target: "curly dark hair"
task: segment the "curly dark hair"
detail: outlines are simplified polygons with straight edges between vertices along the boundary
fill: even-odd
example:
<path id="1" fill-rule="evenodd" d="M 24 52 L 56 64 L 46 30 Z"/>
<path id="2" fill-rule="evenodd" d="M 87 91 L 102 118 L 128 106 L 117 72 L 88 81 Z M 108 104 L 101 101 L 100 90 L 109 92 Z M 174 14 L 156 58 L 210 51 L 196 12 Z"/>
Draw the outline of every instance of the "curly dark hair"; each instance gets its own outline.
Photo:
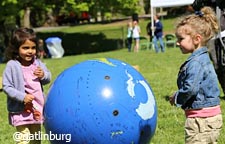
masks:
<path id="1" fill-rule="evenodd" d="M 18 51 L 19 53 L 19 47 L 23 44 L 24 44 L 26 40 L 29 40 L 35 43 L 36 45 L 36 55 L 38 58 L 38 39 L 36 35 L 36 34 L 33 29 L 28 28 L 24 27 L 25 28 L 19 28 L 13 31 L 11 37 L 9 44 L 10 45 L 6 48 L 5 55 L 6 61 L 13 59 L 14 59 L 14 60 L 18 58 L 19 54 Z"/>

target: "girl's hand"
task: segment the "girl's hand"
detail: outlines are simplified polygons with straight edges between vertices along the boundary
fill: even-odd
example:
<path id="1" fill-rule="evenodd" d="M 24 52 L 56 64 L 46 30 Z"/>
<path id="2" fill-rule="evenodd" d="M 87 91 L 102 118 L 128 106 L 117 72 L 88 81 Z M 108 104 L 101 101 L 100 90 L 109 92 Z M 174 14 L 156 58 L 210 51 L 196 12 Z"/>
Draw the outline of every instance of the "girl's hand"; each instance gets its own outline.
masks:
<path id="1" fill-rule="evenodd" d="M 36 121 L 41 120 L 41 114 L 38 110 L 34 110 L 33 113 L 33 117 Z"/>
<path id="2" fill-rule="evenodd" d="M 33 104 L 32 103 L 29 103 L 25 104 L 24 110 L 28 113 L 32 113 L 33 111 Z"/>
<path id="3" fill-rule="evenodd" d="M 33 99 L 34 101 L 34 96 L 30 94 L 26 94 L 25 98 L 24 99 L 24 103 L 25 105 L 31 103 L 32 103 Z"/>
<path id="4" fill-rule="evenodd" d="M 170 98 L 169 96 L 169 101 L 172 106 L 175 105 L 174 98 L 172 95 Z"/>
<path id="5" fill-rule="evenodd" d="M 169 97 L 169 101 L 172 106 L 175 105 L 175 98 L 176 92 L 171 96 Z"/>
<path id="6" fill-rule="evenodd" d="M 40 79 L 42 79 L 44 76 L 44 71 L 41 69 L 42 68 L 38 66 L 35 70 L 34 73 L 35 77 L 36 76 Z"/>

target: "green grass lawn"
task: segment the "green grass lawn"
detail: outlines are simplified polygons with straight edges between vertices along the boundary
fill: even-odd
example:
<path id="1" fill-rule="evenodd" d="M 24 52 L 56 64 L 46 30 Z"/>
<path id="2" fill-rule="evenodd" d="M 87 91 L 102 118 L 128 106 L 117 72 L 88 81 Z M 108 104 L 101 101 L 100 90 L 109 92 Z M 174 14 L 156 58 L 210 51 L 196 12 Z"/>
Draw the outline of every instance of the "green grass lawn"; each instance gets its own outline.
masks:
<path id="1" fill-rule="evenodd" d="M 89 59 L 100 58 L 112 58 L 116 59 L 121 60 L 131 65 L 139 65 L 141 73 L 149 83 L 154 93 L 156 99 L 158 110 L 158 119 L 157 128 L 154 136 L 151 142 L 153 144 L 180 144 L 184 143 L 184 124 L 185 118 L 182 110 L 178 108 L 172 107 L 166 99 L 166 97 L 170 95 L 177 90 L 176 81 L 178 71 L 181 64 L 186 59 L 188 55 L 181 54 L 179 49 L 168 48 L 165 53 L 161 53 L 157 54 L 153 51 L 141 51 L 138 53 L 128 53 L 126 49 L 122 49 L 114 51 L 102 53 L 88 54 L 72 56 L 68 56 L 58 59 L 45 59 L 43 60 L 52 73 L 53 77 L 52 83 L 58 75 L 63 71 L 68 68 L 76 64 Z M 0 94 L 0 107 L 1 111 L 0 122 L 1 123 L 0 130 L 0 144 L 13 144 L 13 134 L 16 130 L 8 124 L 7 114 L 6 107 L 6 96 L 2 91 Z M 219 141 L 220 144 L 225 144 L 225 139 L 224 130 L 223 128 Z M 225 101 L 221 99 L 222 110 L 225 109 Z M 0 72 L 2 72 L 6 64 L 0 64 Z M 46 95 L 48 91 L 50 84 L 44 87 Z M 43 141 L 44 144 L 48 144 L 48 141 Z M 222 92 L 220 96 L 223 96 Z"/>
<path id="2" fill-rule="evenodd" d="M 154 93 L 156 99 L 158 110 L 158 117 L 157 128 L 154 136 L 151 142 L 153 144 L 184 144 L 184 124 L 185 118 L 182 110 L 176 107 L 172 107 L 169 103 L 166 98 L 172 94 L 173 92 L 177 90 L 176 82 L 177 74 L 179 70 L 180 65 L 185 61 L 188 55 L 183 55 L 178 48 L 168 48 L 165 53 L 161 53 L 157 54 L 153 51 L 148 50 L 146 51 L 141 51 L 138 53 L 128 53 L 126 48 L 116 50 L 102 53 L 85 54 L 70 56 L 66 56 L 62 58 L 58 59 L 42 59 L 52 73 L 53 78 L 51 83 L 55 80 L 58 75 L 66 69 L 76 64 L 86 60 L 97 58 L 107 58 L 105 57 L 121 60 L 131 65 L 138 65 L 140 69 L 140 72 L 149 83 Z M 58 29 L 57 31 L 62 31 L 65 33 L 80 33 L 92 31 L 99 32 L 103 31 L 107 38 L 117 38 L 121 35 L 121 31 L 106 31 L 109 29 L 118 29 L 122 26 L 126 26 L 126 22 L 124 23 L 117 23 L 102 25 L 103 24 L 89 25 L 85 25 L 73 27 L 65 28 Z M 0 144 L 13 144 L 13 133 L 15 132 L 15 128 L 11 127 L 8 123 L 8 114 L 6 108 L 6 97 L 4 93 L 0 91 Z M 174 25 L 175 19 L 164 19 L 163 21 L 165 33 L 174 33 Z M 142 31 L 141 35 L 146 36 L 145 26 L 146 26 L 149 20 L 140 20 L 140 24 Z M 223 128 L 221 134 L 219 141 L 219 144 L 225 144 L 225 131 Z M 222 110 L 225 109 L 225 101 L 222 97 L 221 102 Z M 49 88 L 51 84 L 50 84 L 44 87 L 46 95 L 47 95 Z M 0 64 L 0 71 L 1 74 L 5 66 L 4 62 L 3 64 Z M 43 141 L 43 144 L 48 144 L 48 141 Z M 221 97 L 225 96 L 224 95 L 221 90 Z M 70 41 L 74 41 L 73 39 Z M 44 127 L 43 130 L 44 133 Z"/>

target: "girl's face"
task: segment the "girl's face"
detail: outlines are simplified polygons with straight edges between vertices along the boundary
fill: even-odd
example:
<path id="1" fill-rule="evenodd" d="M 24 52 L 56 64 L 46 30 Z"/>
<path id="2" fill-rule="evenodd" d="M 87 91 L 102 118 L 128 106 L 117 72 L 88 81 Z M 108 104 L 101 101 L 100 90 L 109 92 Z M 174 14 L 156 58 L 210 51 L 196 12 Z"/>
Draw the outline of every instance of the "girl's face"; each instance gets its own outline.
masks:
<path id="1" fill-rule="evenodd" d="M 196 48 L 196 46 L 192 36 L 184 33 L 185 32 L 179 31 L 179 27 L 176 34 L 177 40 L 177 45 L 179 46 L 182 53 L 185 54 L 194 52 L 194 51 Z"/>
<path id="2" fill-rule="evenodd" d="M 193 43 L 192 37 L 190 35 L 182 34 L 181 35 L 177 35 L 177 44 L 180 48 L 180 50 L 181 50 L 183 54 L 192 53 L 195 49 L 195 47 Z"/>
<path id="3" fill-rule="evenodd" d="M 197 49 L 201 47 L 202 36 L 199 34 L 187 34 L 186 30 L 187 31 L 191 31 L 192 29 L 192 28 L 186 25 L 184 26 L 182 26 L 178 28 L 176 34 L 177 40 L 177 44 L 180 48 L 180 49 L 183 54 L 192 53 Z"/>
<path id="4" fill-rule="evenodd" d="M 31 64 L 32 61 L 36 54 L 36 44 L 33 42 L 29 40 L 26 40 L 24 44 L 22 44 L 19 48 L 19 53 L 20 61 L 22 65 L 27 65 Z"/>

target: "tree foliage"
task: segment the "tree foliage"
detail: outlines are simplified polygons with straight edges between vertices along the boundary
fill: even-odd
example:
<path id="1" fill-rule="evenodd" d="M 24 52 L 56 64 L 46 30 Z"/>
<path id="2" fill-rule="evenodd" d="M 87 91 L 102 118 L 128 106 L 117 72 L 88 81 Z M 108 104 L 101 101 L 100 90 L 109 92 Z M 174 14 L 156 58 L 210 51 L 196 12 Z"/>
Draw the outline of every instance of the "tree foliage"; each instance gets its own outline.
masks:
<path id="1" fill-rule="evenodd" d="M 5 20 L 11 17 L 16 17 L 22 19 L 28 7 L 31 11 L 31 15 L 30 18 L 32 26 L 39 26 L 43 23 L 44 19 L 46 20 L 45 16 L 49 16 L 48 15 L 50 12 L 52 16 L 56 16 L 62 13 L 68 13 L 70 12 L 79 13 L 83 11 L 87 11 L 93 16 L 91 17 L 96 17 L 99 12 L 103 18 L 106 13 L 110 13 L 113 15 L 118 15 L 116 14 L 125 15 L 131 15 L 132 13 L 136 13 L 140 11 L 141 7 L 139 5 L 139 1 L 141 0 L 112 0 L 108 1 L 104 0 L 40 0 L 36 1 L 30 0 L 1 0 L 0 5 L 0 21 L 7 21 Z M 18 25 L 18 20 L 17 23 Z"/>
<path id="2" fill-rule="evenodd" d="M 31 0 L 1 0 L 0 3 L 0 48 L 7 46 L 10 35 L 10 33 L 14 28 L 22 26 L 35 27 L 43 26 L 43 24 L 50 21 L 50 22 L 54 21 L 56 16 L 64 13 L 68 14 L 71 12 L 78 14 L 86 10 L 95 20 L 99 15 L 103 19 L 109 19 L 117 15 L 130 16 L 134 13 L 139 13 L 142 8 L 139 4 L 140 0 L 35 0 L 37 1 Z"/>

